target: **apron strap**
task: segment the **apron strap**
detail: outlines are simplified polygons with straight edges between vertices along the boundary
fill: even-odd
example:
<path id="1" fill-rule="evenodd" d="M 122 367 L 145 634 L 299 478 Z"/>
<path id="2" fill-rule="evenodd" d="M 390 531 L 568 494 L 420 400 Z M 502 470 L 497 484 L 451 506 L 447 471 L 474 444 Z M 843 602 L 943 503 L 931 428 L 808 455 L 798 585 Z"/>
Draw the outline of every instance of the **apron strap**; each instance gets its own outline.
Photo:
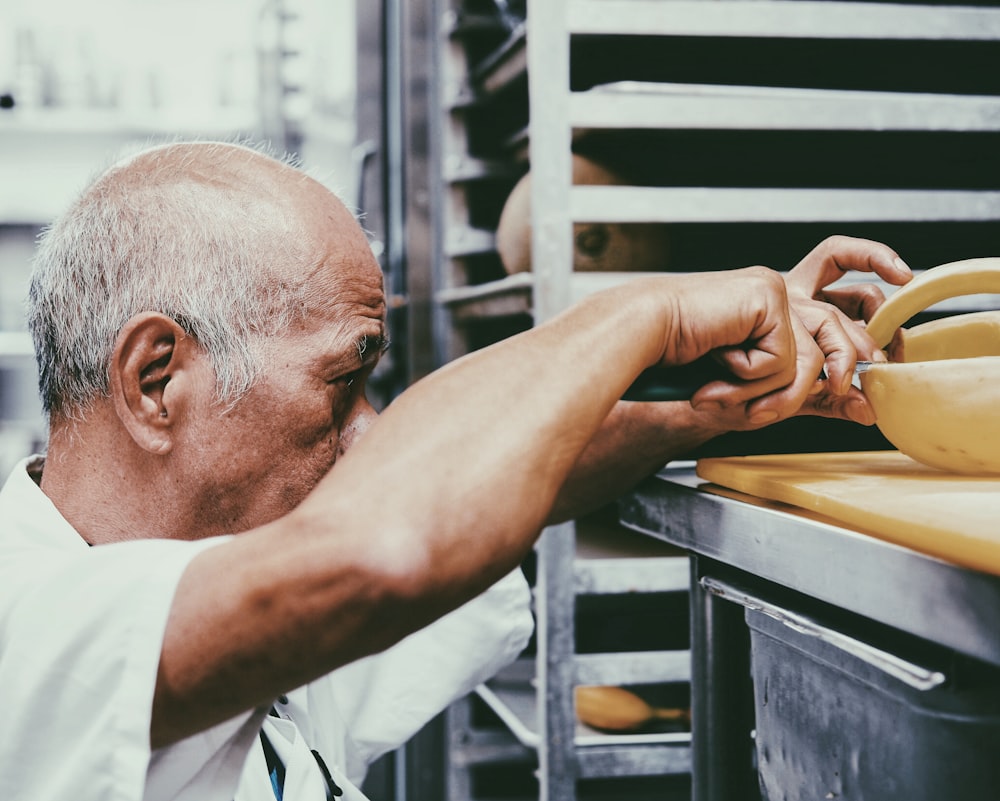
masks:
<path id="1" fill-rule="evenodd" d="M 265 732 L 261 728 L 260 736 L 266 763 L 276 801 L 283 801 L 283 792 L 285 776 L 285 768 Z M 325 780 L 327 801 L 342 796 L 344 791 L 333 778 L 325 762 L 319 752 L 314 749 L 310 749 Z M 273 706 L 269 714 L 275 717 L 280 717 Z"/>
<path id="2" fill-rule="evenodd" d="M 282 801 L 285 776 L 285 766 L 281 761 L 269 739 L 262 729 L 259 734 L 269 775 L 276 800 L 277 801 Z"/>

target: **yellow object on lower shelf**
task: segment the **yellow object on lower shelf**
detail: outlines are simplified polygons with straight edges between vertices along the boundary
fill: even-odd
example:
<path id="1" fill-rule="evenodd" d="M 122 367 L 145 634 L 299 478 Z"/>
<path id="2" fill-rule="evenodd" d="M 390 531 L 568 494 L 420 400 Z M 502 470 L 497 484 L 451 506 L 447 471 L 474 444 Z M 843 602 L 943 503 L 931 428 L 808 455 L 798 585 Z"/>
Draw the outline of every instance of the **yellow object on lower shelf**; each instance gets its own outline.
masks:
<path id="1" fill-rule="evenodd" d="M 624 688 L 615 686 L 577 686 L 575 690 L 576 713 L 579 720 L 592 728 L 611 733 L 636 732 L 656 722 L 667 722 L 686 728 L 690 726 L 690 709 L 655 707 L 639 696 Z"/>

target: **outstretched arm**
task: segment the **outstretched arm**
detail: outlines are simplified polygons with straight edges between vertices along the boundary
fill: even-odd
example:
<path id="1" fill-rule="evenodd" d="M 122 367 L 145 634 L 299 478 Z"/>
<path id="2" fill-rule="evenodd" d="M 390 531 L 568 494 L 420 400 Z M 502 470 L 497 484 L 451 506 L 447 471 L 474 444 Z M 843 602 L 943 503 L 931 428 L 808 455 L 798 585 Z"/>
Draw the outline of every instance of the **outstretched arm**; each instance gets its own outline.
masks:
<path id="1" fill-rule="evenodd" d="M 765 421 L 802 404 L 820 370 L 823 355 L 788 307 L 785 283 L 777 273 L 759 267 L 722 274 L 650 276 L 593 296 L 548 323 L 449 364 L 402 394 L 301 505 L 286 517 L 198 554 L 185 572 L 168 622 L 154 703 L 152 741 L 159 746 L 200 730 L 368 653 L 382 649 L 482 591 L 522 561 L 544 524 L 561 486 L 625 390 L 646 366 L 687 363 L 713 350 L 734 374 L 733 382 L 716 381 L 696 394 L 696 405 L 739 408 L 748 420 Z"/>
<path id="2" fill-rule="evenodd" d="M 822 366 L 827 378 L 817 383 L 806 396 L 785 395 L 786 404 L 774 407 L 780 414 L 772 421 L 753 420 L 741 403 L 710 411 L 685 402 L 661 403 L 619 403 L 609 415 L 573 469 L 555 504 L 550 521 L 569 519 L 613 500 L 645 477 L 679 455 L 687 453 L 715 437 L 733 431 L 752 430 L 795 415 L 814 415 L 851 420 L 867 426 L 874 424 L 874 414 L 860 390 L 850 385 L 856 361 L 885 359 L 863 326 L 885 299 L 881 289 L 871 282 L 833 289 L 828 287 L 849 272 L 867 272 L 897 286 L 906 283 L 913 275 L 893 249 L 875 241 L 835 235 L 821 242 L 785 276 L 790 305 L 823 355 Z"/>

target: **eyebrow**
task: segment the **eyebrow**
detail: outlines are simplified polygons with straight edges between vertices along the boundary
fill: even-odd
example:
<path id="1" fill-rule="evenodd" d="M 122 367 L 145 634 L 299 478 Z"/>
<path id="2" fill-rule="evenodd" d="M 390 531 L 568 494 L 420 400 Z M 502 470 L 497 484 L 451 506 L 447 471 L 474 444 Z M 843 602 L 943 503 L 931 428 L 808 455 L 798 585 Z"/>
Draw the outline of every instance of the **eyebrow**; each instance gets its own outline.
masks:
<path id="1" fill-rule="evenodd" d="M 376 360 L 389 349 L 390 341 L 388 335 L 366 335 L 359 338 L 356 342 L 356 349 L 362 365 L 365 365 Z"/>

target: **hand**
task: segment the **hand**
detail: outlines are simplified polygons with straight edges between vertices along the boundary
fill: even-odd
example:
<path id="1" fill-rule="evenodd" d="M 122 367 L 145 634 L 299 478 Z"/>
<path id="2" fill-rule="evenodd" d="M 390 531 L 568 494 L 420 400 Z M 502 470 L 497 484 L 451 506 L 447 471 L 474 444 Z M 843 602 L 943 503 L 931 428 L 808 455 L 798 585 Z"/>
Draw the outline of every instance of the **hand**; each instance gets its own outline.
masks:
<path id="1" fill-rule="evenodd" d="M 691 399 L 691 405 L 701 412 L 719 414 L 720 419 L 730 419 L 736 409 L 741 428 L 760 426 L 795 413 L 815 389 L 815 378 L 822 368 L 823 354 L 802 322 L 789 308 L 786 286 L 777 272 L 761 267 L 674 279 L 673 294 L 674 307 L 662 359 L 664 364 L 685 364 L 709 352 L 733 374 L 733 380 L 716 380 L 699 389 Z"/>
<path id="2" fill-rule="evenodd" d="M 911 271 L 892 249 L 878 242 L 843 236 L 833 236 L 820 243 L 786 275 L 789 304 L 823 353 L 826 378 L 820 382 L 797 413 L 842 418 L 869 425 L 875 422 L 874 413 L 861 391 L 851 385 L 856 361 L 883 361 L 886 357 L 866 332 L 861 321 L 867 322 L 885 299 L 881 289 L 873 284 L 856 284 L 840 289 L 826 289 L 849 271 L 871 272 L 891 284 L 903 285 L 913 277 Z"/>

